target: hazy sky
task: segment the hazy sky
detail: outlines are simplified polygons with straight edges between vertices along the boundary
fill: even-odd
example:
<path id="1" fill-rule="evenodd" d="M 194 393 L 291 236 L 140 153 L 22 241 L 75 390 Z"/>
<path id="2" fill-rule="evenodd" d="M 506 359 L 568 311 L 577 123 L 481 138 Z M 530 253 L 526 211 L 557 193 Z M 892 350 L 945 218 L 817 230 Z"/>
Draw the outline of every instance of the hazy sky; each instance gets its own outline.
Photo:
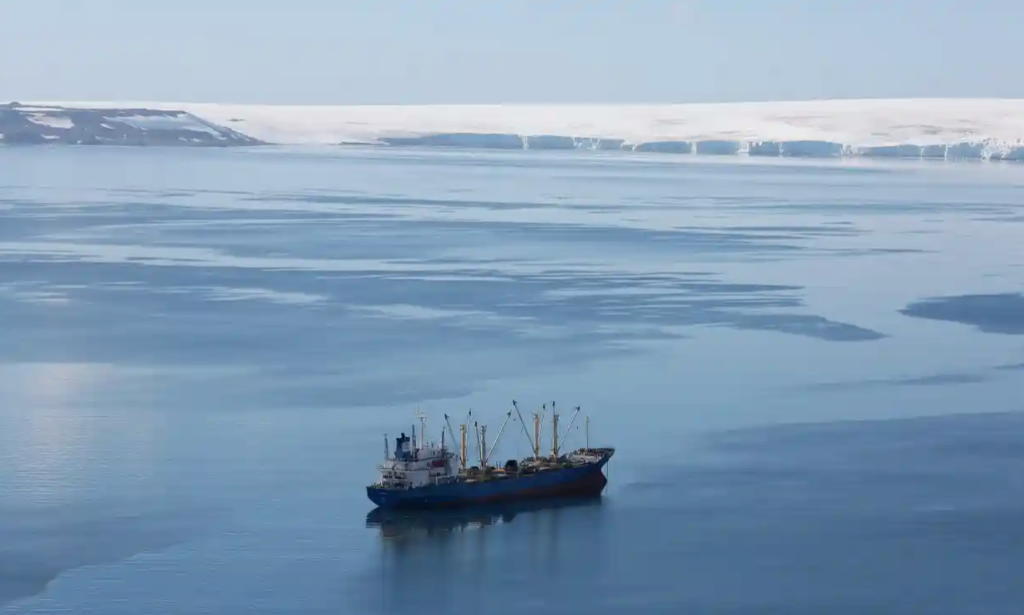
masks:
<path id="1" fill-rule="evenodd" d="M 1024 23 L 1024 0 L 122 0 L 0 0 L 0 100 L 135 100 L 304 103 L 666 102 L 917 96 L 1023 97 L 1021 28 Z"/>

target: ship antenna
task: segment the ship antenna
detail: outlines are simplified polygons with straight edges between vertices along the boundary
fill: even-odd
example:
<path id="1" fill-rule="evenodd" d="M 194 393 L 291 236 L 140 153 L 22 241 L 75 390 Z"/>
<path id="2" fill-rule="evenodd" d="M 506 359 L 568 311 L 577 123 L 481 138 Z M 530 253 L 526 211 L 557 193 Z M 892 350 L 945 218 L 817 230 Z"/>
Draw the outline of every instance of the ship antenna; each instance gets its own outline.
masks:
<path id="1" fill-rule="evenodd" d="M 589 414 L 585 418 L 585 445 L 588 453 L 590 449 L 589 444 Z"/>

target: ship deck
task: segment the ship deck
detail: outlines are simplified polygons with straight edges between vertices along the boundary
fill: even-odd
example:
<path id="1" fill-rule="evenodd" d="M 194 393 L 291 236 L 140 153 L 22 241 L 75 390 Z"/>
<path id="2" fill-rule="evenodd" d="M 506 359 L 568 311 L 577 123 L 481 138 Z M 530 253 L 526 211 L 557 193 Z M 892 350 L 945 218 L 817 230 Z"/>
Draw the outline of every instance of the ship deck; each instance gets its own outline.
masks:
<path id="1" fill-rule="evenodd" d="M 615 454 L 614 447 L 602 447 L 600 448 L 582 448 L 557 458 L 549 457 L 530 457 L 519 460 L 514 468 L 491 466 L 482 467 L 474 466 L 462 469 L 454 476 L 439 484 L 456 483 L 471 484 L 495 481 L 512 481 L 542 473 L 605 464 Z M 381 489 L 389 488 L 376 482 L 371 487 Z"/>

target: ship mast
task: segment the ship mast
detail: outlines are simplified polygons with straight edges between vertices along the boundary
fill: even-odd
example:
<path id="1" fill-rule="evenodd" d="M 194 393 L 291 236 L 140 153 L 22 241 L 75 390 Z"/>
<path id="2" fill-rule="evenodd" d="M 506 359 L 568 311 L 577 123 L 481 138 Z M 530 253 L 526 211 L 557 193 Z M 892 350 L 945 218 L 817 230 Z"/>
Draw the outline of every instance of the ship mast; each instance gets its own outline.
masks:
<path id="1" fill-rule="evenodd" d="M 482 449 L 480 437 L 480 426 L 478 422 L 474 421 L 475 442 L 477 446 L 477 454 L 482 466 L 482 460 L 483 458 L 481 453 Z"/>
<path id="2" fill-rule="evenodd" d="M 580 411 L 580 406 L 576 406 L 575 412 L 572 416 L 570 421 L 563 432 L 561 440 L 565 441 L 566 440 L 569 432 L 576 418 Z"/>
<path id="3" fill-rule="evenodd" d="M 533 452 L 533 456 L 535 460 L 540 459 L 541 441 L 541 426 L 547 411 L 547 403 L 542 404 L 542 412 L 539 414 L 535 412 L 533 413 L 534 419 L 534 436 L 532 444 Z"/>
<path id="4" fill-rule="evenodd" d="M 479 446 L 480 464 L 482 470 L 486 467 L 487 453 L 486 430 L 486 425 L 480 425 L 480 437 Z"/>
<path id="5" fill-rule="evenodd" d="M 533 447 L 534 459 L 537 459 L 539 456 L 540 444 L 540 415 L 537 413 L 533 413 L 534 419 L 534 424 L 535 430 Z"/>
<path id="6" fill-rule="evenodd" d="M 521 413 L 515 400 L 512 400 L 512 405 L 516 412 L 525 437 L 526 437 L 531 447 L 534 451 L 535 460 L 538 452 L 538 446 L 536 442 L 530 438 L 525 422 L 523 420 Z"/>
<path id="7" fill-rule="evenodd" d="M 461 432 L 461 456 L 460 460 L 462 469 L 465 470 L 466 468 L 466 424 L 460 424 Z"/>
<path id="8" fill-rule="evenodd" d="M 424 442 L 426 435 L 425 420 L 426 416 L 418 406 L 416 416 L 420 422 L 420 430 L 419 437 L 415 443 L 417 450 L 422 450 Z"/>
<path id="9" fill-rule="evenodd" d="M 456 440 L 455 435 L 450 423 L 450 419 L 448 415 L 444 413 L 444 418 L 448 431 L 449 435 L 454 443 Z"/>
<path id="10" fill-rule="evenodd" d="M 493 442 L 484 456 L 484 466 L 488 463 L 490 457 L 497 446 L 506 425 L 511 416 L 512 411 L 508 411 L 504 420 Z M 486 438 L 485 443 L 486 445 Z"/>
<path id="11" fill-rule="evenodd" d="M 552 450 L 552 458 L 557 460 L 558 454 L 558 415 L 555 409 L 555 402 L 552 402 L 552 422 L 553 428 L 552 435 L 553 439 Z"/>

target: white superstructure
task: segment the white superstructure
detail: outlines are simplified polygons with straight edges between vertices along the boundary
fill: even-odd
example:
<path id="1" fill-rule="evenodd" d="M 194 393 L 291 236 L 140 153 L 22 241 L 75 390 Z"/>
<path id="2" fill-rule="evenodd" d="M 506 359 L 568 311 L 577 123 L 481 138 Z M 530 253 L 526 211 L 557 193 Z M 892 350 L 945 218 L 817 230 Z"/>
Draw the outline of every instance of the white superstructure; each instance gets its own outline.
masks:
<path id="1" fill-rule="evenodd" d="M 439 445 L 432 441 L 426 441 L 423 437 L 423 416 L 420 415 L 421 423 L 420 438 L 417 439 L 414 425 L 411 438 L 404 433 L 395 439 L 395 450 L 385 449 L 385 460 L 379 467 L 379 486 L 388 489 L 409 489 L 432 484 L 441 484 L 455 480 L 458 474 L 458 455 L 447 449 L 443 442 Z"/>

